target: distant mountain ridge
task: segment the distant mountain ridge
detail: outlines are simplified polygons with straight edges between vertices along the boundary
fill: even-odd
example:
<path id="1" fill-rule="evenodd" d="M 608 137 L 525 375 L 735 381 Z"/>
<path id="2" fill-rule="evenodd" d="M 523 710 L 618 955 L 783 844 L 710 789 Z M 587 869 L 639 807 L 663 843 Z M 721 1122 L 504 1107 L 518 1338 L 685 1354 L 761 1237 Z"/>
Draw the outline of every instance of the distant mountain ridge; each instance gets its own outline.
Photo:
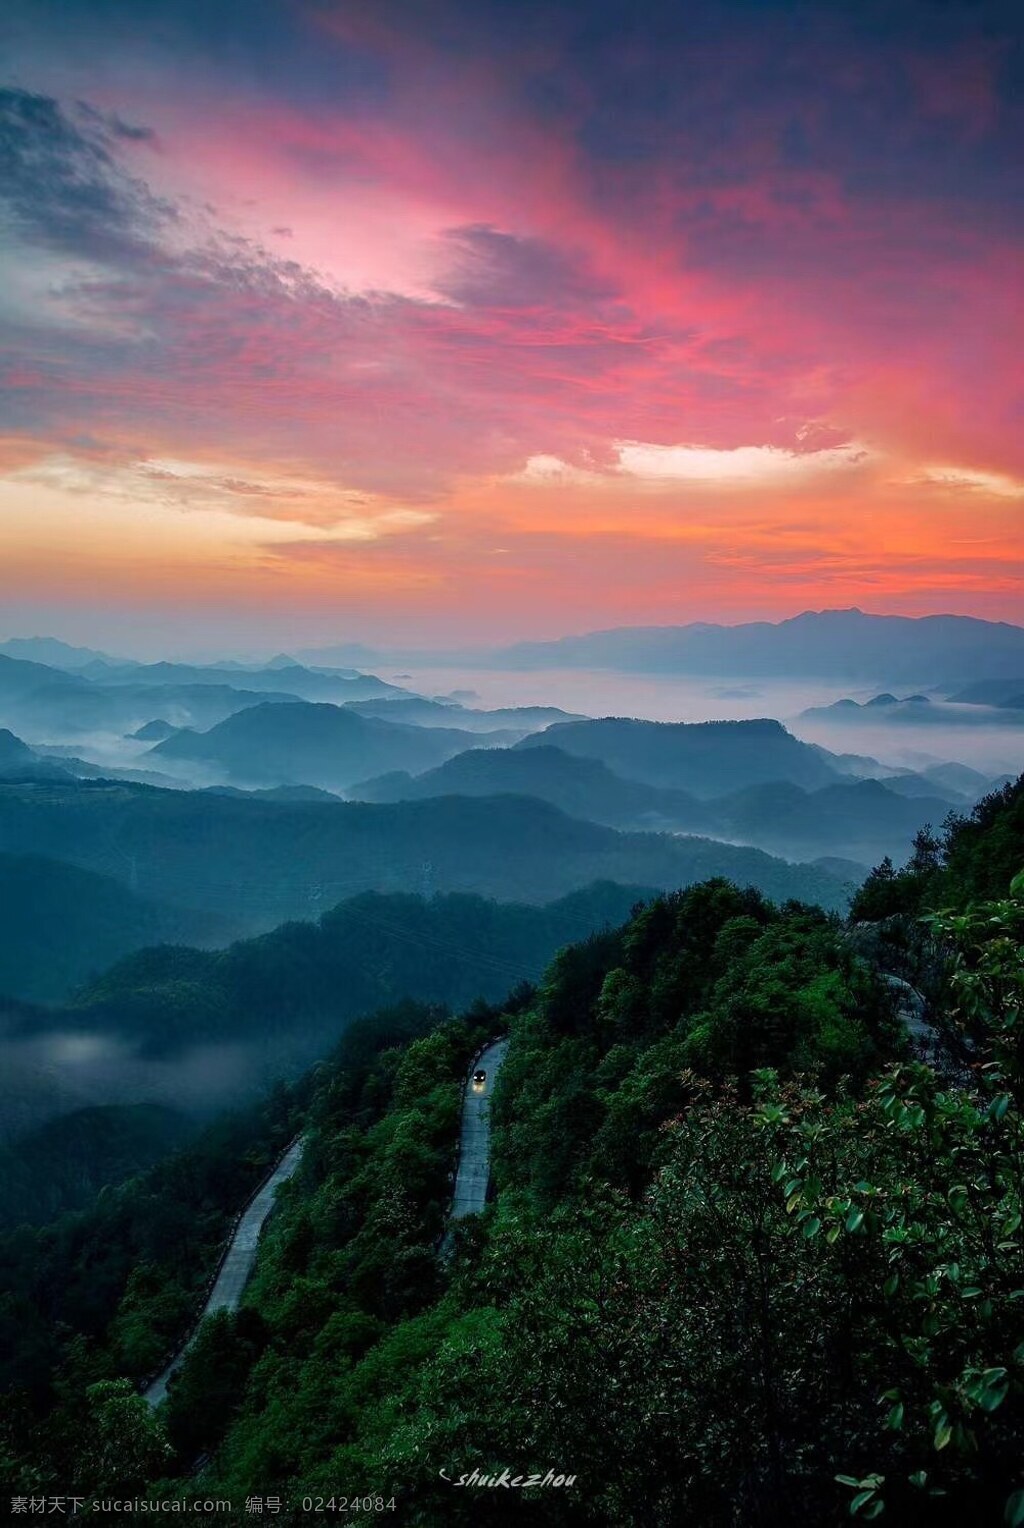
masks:
<path id="1" fill-rule="evenodd" d="M 465 796 L 524 795 L 543 800 L 571 815 L 610 826 L 632 830 L 714 832 L 713 816 L 698 799 L 684 791 L 652 786 L 618 776 L 600 760 L 567 753 L 556 747 L 542 744 L 530 749 L 469 750 L 418 776 L 397 772 L 366 781 L 349 792 L 356 799 L 381 803 L 425 799 L 446 795 Z"/>
<path id="2" fill-rule="evenodd" d="M 781 780 L 813 789 L 833 782 L 841 777 L 822 750 L 795 738 L 780 722 L 770 719 L 692 723 L 651 722 L 629 718 L 605 718 L 553 725 L 543 733 L 527 737 L 515 746 L 522 748 L 551 745 L 576 755 L 602 760 L 616 774 L 651 785 L 685 790 L 703 798 L 751 785 Z"/>
<path id="3" fill-rule="evenodd" d="M 106 665 L 99 671 L 88 674 L 107 688 L 122 685 L 154 687 L 168 685 L 225 685 L 249 691 L 284 692 L 304 700 L 337 702 L 366 700 L 379 697 L 405 697 L 409 692 L 372 675 L 317 672 L 295 663 L 279 663 L 262 668 L 227 665 L 197 665 L 166 661 L 113 667 Z"/>
<path id="4" fill-rule="evenodd" d="M 826 705 L 809 708 L 800 714 L 802 719 L 844 725 L 892 725 L 912 727 L 995 727 L 1018 728 L 1024 726 L 1024 696 L 1020 697 L 1021 707 L 1006 702 L 993 706 L 980 701 L 964 702 L 937 700 L 918 694 L 902 697 L 882 693 L 863 703 L 847 697 Z"/>
<path id="5" fill-rule="evenodd" d="M 31 766 L 39 756 L 8 728 L 0 728 L 0 771 L 6 772 Z"/>
<path id="6" fill-rule="evenodd" d="M 516 741 L 520 733 L 475 734 L 453 728 L 425 727 L 364 716 L 350 708 L 295 700 L 284 706 L 271 703 L 245 708 L 206 732 L 179 731 L 156 745 L 146 756 L 160 767 L 178 761 L 209 766 L 231 783 L 312 785 L 331 790 L 342 789 L 370 772 L 402 768 L 415 772 L 437 765 L 454 754 L 490 738 L 494 743 Z"/>
<path id="7" fill-rule="evenodd" d="M 855 608 L 808 611 L 777 621 L 757 621 L 729 625 L 708 622 L 608 628 L 548 640 L 519 642 L 500 647 L 435 650 L 405 646 L 390 650 L 351 641 L 297 649 L 293 655 L 279 653 L 265 662 L 177 663 L 142 664 L 47 637 L 12 638 L 0 643 L 0 656 L 40 662 L 69 672 L 82 671 L 107 683 L 150 682 L 159 676 L 194 683 L 235 682 L 257 690 L 291 669 L 291 693 L 299 682 L 310 686 L 303 698 L 326 698 L 326 685 L 314 694 L 317 681 L 374 680 L 376 676 L 360 672 L 368 666 L 393 663 L 531 669 L 575 667 L 730 678 L 816 678 L 863 683 L 932 684 L 946 692 L 982 681 L 1018 681 L 1012 696 L 1024 693 L 1024 625 L 942 613 L 917 617 L 870 614 Z M 402 692 L 377 678 L 377 694 Z"/>
<path id="8" fill-rule="evenodd" d="M 387 697 L 345 702 L 346 708 L 365 716 L 374 716 L 381 720 L 405 722 L 421 726 L 452 726 L 474 731 L 486 731 L 506 727 L 528 730 L 542 729 L 556 722 L 587 719 L 580 714 L 569 712 L 554 706 L 522 706 L 476 709 L 457 702 L 413 696 Z"/>
<path id="9" fill-rule="evenodd" d="M 41 637 L 13 637 L 0 642 L 0 655 L 5 655 L 12 658 L 38 662 L 52 667 L 73 671 L 79 670 L 93 664 L 129 665 L 133 660 L 113 657 L 105 652 L 87 647 L 71 645 L 57 638 L 45 636 Z"/>
<path id="10" fill-rule="evenodd" d="M 566 753 L 542 741 L 536 747 L 463 752 L 437 768 L 414 778 L 406 774 L 386 775 L 353 789 L 352 794 L 369 801 L 391 802 L 451 795 L 491 796 L 510 791 L 544 800 L 575 816 L 626 831 L 663 831 L 705 835 L 722 841 L 746 844 L 790 857 L 846 856 L 867 867 L 888 855 L 900 864 L 909 854 L 913 835 L 925 820 L 942 821 L 950 805 L 941 794 L 909 796 L 890 789 L 891 782 L 845 776 L 813 791 L 783 780 L 748 785 L 729 794 L 702 799 L 685 791 L 649 785 L 618 775 L 600 760 Z"/>
<path id="11" fill-rule="evenodd" d="M 771 852 L 817 859 L 835 854 L 869 866 L 888 855 L 897 863 L 903 863 L 910 854 L 914 834 L 926 821 L 938 826 L 948 814 L 948 803 L 940 797 L 905 796 L 893 791 L 888 781 L 869 779 L 832 784 L 810 792 L 781 781 L 745 788 L 712 803 L 729 838 L 750 843 Z"/>
<path id="12" fill-rule="evenodd" d="M 13 658 L 0 653 L 0 725 L 16 729 L 37 741 L 51 741 L 90 732 L 133 730 L 159 716 L 166 720 L 175 717 L 175 724 L 211 726 L 239 709 L 271 699 L 283 703 L 298 700 L 283 689 L 271 695 L 224 683 L 183 684 L 173 683 L 146 685 L 128 681 L 126 669 L 121 683 L 106 686 L 80 672 L 73 673 L 25 659 Z"/>
<path id="13" fill-rule="evenodd" d="M 370 675 L 316 672 L 291 663 L 260 669 L 227 664 L 220 667 L 164 662 L 143 665 L 88 657 L 88 650 L 81 650 L 82 661 L 73 668 L 56 666 L 10 653 L 50 651 L 50 639 L 28 639 L 21 645 L 14 639 L 0 647 L 0 723 L 38 742 L 51 742 L 88 733 L 133 733 L 158 719 L 174 727 L 207 729 L 246 707 L 267 702 L 328 701 L 337 705 L 348 701 L 407 697 L 408 692 Z"/>
<path id="14" fill-rule="evenodd" d="M 33 1001 L 53 1001 L 64 998 L 89 976 L 133 950 L 149 944 L 166 941 L 197 943 L 230 939 L 236 928 L 225 918 L 171 906 L 139 896 L 120 880 L 37 854 L 13 855 L 0 852 L 0 901 L 5 911 L 0 923 L 0 993 Z"/>
<path id="15" fill-rule="evenodd" d="M 149 899 L 224 914 L 252 932 L 289 918 L 313 916 L 343 896 L 366 890 L 470 891 L 507 900 L 549 901 L 597 880 L 670 889 L 719 874 L 757 886 L 773 899 L 798 898 L 831 907 L 845 906 L 847 885 L 812 864 L 791 864 L 760 851 L 698 838 L 622 832 L 571 817 L 538 800 L 519 796 L 453 797 L 385 805 L 338 802 L 291 802 L 117 783 L 83 782 L 22 785 L 0 783 L 0 851 L 49 855 L 118 879 L 130 872 L 141 896 Z"/>
<path id="16" fill-rule="evenodd" d="M 76 756 L 69 748 L 30 747 L 8 729 L 0 728 L 0 779 L 41 782 L 70 782 L 76 779 L 123 779 L 156 785 L 177 785 L 174 779 L 155 771 L 98 765 Z"/>
<path id="17" fill-rule="evenodd" d="M 1024 674 L 1011 677 L 993 680 L 987 679 L 974 682 L 946 696 L 950 703 L 980 705 L 1024 709 Z"/>
<path id="18" fill-rule="evenodd" d="M 502 668 L 594 667 L 625 671 L 730 677 L 821 678 L 843 680 L 921 683 L 964 682 L 979 678 L 1012 678 L 1024 672 L 1024 627 L 953 615 L 914 617 L 870 615 L 855 609 L 806 612 L 781 622 L 758 622 L 729 626 L 701 623 L 680 626 L 616 628 L 544 642 L 520 642 L 489 655 L 489 665 Z"/>

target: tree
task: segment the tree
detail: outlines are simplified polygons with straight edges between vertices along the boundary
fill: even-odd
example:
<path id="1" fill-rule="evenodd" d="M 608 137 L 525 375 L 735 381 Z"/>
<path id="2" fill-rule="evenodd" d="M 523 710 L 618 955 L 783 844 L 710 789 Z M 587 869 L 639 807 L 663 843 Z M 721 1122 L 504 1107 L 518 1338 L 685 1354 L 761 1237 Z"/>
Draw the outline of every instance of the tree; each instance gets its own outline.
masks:
<path id="1" fill-rule="evenodd" d="M 170 1457 L 171 1451 L 162 1427 L 148 1403 L 135 1391 L 127 1379 L 99 1381 L 85 1391 L 86 1410 L 82 1431 L 83 1435 L 74 1480 L 91 1494 L 140 1491 L 158 1475 Z"/>
<path id="2" fill-rule="evenodd" d="M 169 1390 L 166 1423 L 168 1435 L 182 1461 L 189 1466 L 202 1451 L 213 1448 L 224 1434 L 243 1397 L 249 1372 L 267 1343 L 267 1327 L 257 1312 L 244 1308 L 235 1314 L 223 1310 L 205 1319 Z"/>

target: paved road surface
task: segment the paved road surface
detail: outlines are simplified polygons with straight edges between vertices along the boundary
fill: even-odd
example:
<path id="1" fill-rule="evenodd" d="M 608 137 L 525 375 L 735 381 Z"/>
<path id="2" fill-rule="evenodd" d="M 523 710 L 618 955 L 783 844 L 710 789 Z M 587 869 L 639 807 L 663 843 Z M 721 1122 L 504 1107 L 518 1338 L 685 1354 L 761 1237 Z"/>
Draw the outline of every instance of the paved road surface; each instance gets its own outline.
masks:
<path id="1" fill-rule="evenodd" d="M 293 1144 L 243 1212 L 207 1302 L 202 1313 L 203 1318 L 222 1309 L 237 1310 L 254 1263 L 261 1230 L 273 1206 L 277 1188 L 294 1173 L 299 1163 L 304 1143 L 300 1140 Z M 142 1393 L 154 1408 L 166 1397 L 168 1380 L 179 1366 L 187 1348 L 179 1352 L 159 1377 Z"/>
<path id="2" fill-rule="evenodd" d="M 462 1117 L 459 1161 L 451 1214 L 452 1221 L 482 1211 L 485 1206 L 489 1175 L 490 1135 L 489 1100 L 497 1073 L 507 1053 L 508 1039 L 503 1039 L 491 1044 L 472 1065 L 466 1088 Z M 488 1075 L 483 1090 L 478 1092 L 473 1088 L 472 1071 L 484 1069 Z"/>

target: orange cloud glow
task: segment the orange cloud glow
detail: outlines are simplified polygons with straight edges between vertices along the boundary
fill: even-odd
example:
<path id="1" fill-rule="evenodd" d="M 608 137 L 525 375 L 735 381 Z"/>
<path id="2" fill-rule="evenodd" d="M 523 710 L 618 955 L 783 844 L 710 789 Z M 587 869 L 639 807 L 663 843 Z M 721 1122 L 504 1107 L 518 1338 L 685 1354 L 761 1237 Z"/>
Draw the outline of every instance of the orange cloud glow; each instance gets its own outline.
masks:
<path id="1" fill-rule="evenodd" d="M 161 0 L 170 54 L 139 27 L 116 37 L 23 30 L 24 81 L 0 101 L 12 153 L 6 247 L 0 254 L 0 374 L 8 432 L 0 438 L 0 596 L 10 600 L 259 612 L 262 621 L 371 636 L 502 638 L 609 624 L 775 616 L 836 603 L 915 613 L 938 609 L 1019 618 L 1024 530 L 1024 233 L 1008 192 L 1021 141 L 992 46 L 949 32 L 925 49 L 899 16 L 867 36 L 834 7 L 789 39 L 786 71 L 776 69 L 778 40 L 762 17 L 715 2 L 693 26 L 608 25 L 556 5 L 509 36 L 485 5 L 470 17 L 452 0 L 396 26 L 375 6 L 294 8 L 278 26 L 226 32 L 217 47 L 172 0 Z"/>

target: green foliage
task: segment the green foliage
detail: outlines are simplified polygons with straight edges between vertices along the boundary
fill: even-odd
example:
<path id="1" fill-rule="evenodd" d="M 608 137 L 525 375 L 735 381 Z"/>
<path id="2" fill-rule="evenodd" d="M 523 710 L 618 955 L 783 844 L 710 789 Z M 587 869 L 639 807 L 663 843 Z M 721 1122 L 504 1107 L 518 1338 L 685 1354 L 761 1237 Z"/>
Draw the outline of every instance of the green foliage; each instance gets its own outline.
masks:
<path id="1" fill-rule="evenodd" d="M 716 1074 L 745 1075 L 761 1066 L 781 1064 L 798 1071 L 814 1071 L 833 1084 L 842 1075 L 864 1076 L 868 1067 L 899 1043 L 886 996 L 871 973 L 836 935 L 836 931 L 820 914 L 794 909 L 726 960 L 718 959 L 724 970 L 710 992 L 706 1010 L 695 1021 L 688 1050 L 693 1061 Z M 721 931 L 732 939 L 732 924 Z"/>
<path id="2" fill-rule="evenodd" d="M 242 1399 L 249 1373 L 266 1346 L 266 1327 L 257 1313 L 247 1308 L 235 1314 L 223 1310 L 204 1322 L 169 1393 L 164 1420 L 168 1437 L 179 1458 L 190 1460 L 219 1443 Z"/>
<path id="3" fill-rule="evenodd" d="M 42 1224 L 63 1212 L 85 1207 L 104 1186 L 114 1185 L 154 1164 L 194 1132 L 194 1127 L 185 1117 L 157 1104 L 92 1106 L 60 1116 L 20 1139 L 14 1147 L 0 1148 L 0 1230 L 23 1223 Z"/>
<path id="4" fill-rule="evenodd" d="M 163 940 L 204 940 L 230 936 L 234 928 L 224 919 L 142 898 L 119 878 L 39 855 L 0 853 L 0 992 L 36 1002 L 61 1002 L 86 980 L 133 949 Z"/>
<path id="5" fill-rule="evenodd" d="M 1021 1273 L 1024 1166 L 1024 878 L 980 900 L 987 833 L 1010 859 L 1020 797 L 1007 792 L 972 825 L 921 838 L 904 883 L 931 913 L 928 942 L 941 969 L 942 1022 L 959 1043 L 951 1067 L 912 1060 L 888 990 L 834 918 L 715 880 L 640 906 L 622 928 L 560 952 L 536 990 L 521 988 L 503 1011 L 479 1004 L 458 1020 L 407 1004 L 353 1027 L 309 1087 L 306 1158 L 267 1229 L 242 1313 L 208 1322 L 172 1388 L 165 1414 L 181 1484 L 198 1451 L 214 1451 L 203 1477 L 212 1494 L 331 1494 L 343 1480 L 362 1492 L 400 1493 L 404 1520 L 416 1525 L 519 1521 L 524 1496 L 455 1489 L 439 1476 L 479 1470 L 574 1474 L 577 1486 L 532 1494 L 528 1511 L 546 1524 L 692 1523 L 701 1528 L 881 1520 L 899 1525 L 1021 1521 L 1024 1444 L 1024 1286 Z M 141 1365 L 168 1289 L 134 1247 L 134 1276 L 117 1260 L 105 1302 L 69 1341 L 44 1322 L 26 1324 L 23 1369 L 40 1361 L 31 1344 L 54 1345 L 60 1360 L 30 1441 L 67 1460 L 72 1411 L 133 1352 Z M 452 1259 L 439 1259 L 463 1075 L 479 1044 L 508 1028 L 511 1044 L 491 1102 L 494 1205 L 455 1229 Z M 130 1426 L 112 1422 L 110 1471 L 167 1470 Z M 36 1292 L 5 1280 L 8 1331 L 35 1307 Z M 26 1479 L 24 1429 L 12 1408 L 8 1431 Z"/>
<path id="6" fill-rule="evenodd" d="M 722 1525 L 879 1518 L 898 1523 L 1012 1520 L 1024 1425 L 1024 1298 L 1020 1286 L 1020 1197 L 1024 1152 L 1015 1016 L 1020 1007 L 1020 904 L 1014 899 L 935 927 L 951 968 L 959 1022 L 973 1024 L 974 1074 L 951 1083 L 926 1065 L 904 1061 L 884 995 L 829 921 L 800 906 L 778 911 L 718 883 L 644 906 L 618 937 L 596 940 L 556 960 L 533 1002 L 512 1019 L 513 1042 L 493 1100 L 498 1201 L 480 1226 L 461 1229 L 451 1284 L 432 1291 L 426 1280 L 389 1303 L 382 1261 L 369 1281 L 358 1267 L 375 1243 L 396 1266 L 434 1212 L 417 1171 L 443 1091 L 448 1039 L 419 1042 L 393 1070 L 388 1110 L 361 1129 L 328 1115 L 318 1148 L 333 1168 L 315 1197 L 281 1216 L 253 1298 L 273 1335 L 219 1456 L 216 1479 L 238 1491 L 261 1470 L 286 1487 L 324 1488 L 341 1473 L 385 1493 L 399 1488 L 411 1523 L 479 1521 L 480 1500 L 441 1481 L 437 1471 L 574 1471 L 581 1489 L 534 1502 L 542 1522 L 633 1521 L 640 1501 L 647 1521 Z M 298 1294 L 286 1271 L 287 1246 L 305 1217 L 312 1230 Z M 395 1150 L 420 1203 L 412 1204 L 388 1169 Z M 488 1520 L 504 1522 L 512 1506 L 487 1499 Z"/>
<path id="7" fill-rule="evenodd" d="M 143 1488 L 160 1470 L 171 1453 L 151 1409 L 126 1380 L 97 1382 L 86 1389 L 81 1444 L 76 1462 L 74 1478 L 82 1494 L 98 1494 L 115 1491 L 134 1492 Z"/>
<path id="8" fill-rule="evenodd" d="M 601 924 L 620 922 L 636 898 L 635 889 L 599 883 L 545 907 L 500 903 L 465 894 L 426 899 L 410 894 L 366 894 L 341 902 L 316 923 L 293 923 L 216 953 L 164 945 L 127 956 L 84 990 L 65 1021 L 79 1027 L 97 1028 L 144 1041 L 149 1055 L 176 1050 L 214 1035 L 229 1041 L 260 1041 L 293 1065 L 321 1054 L 357 1015 L 375 1012 L 412 994 L 417 1000 L 465 1008 L 478 997 L 502 998 L 516 980 L 538 978 L 556 951 Z"/>
<path id="9" fill-rule="evenodd" d="M 898 871 L 887 858 L 871 872 L 851 903 L 851 918 L 869 922 L 914 917 L 941 907 L 962 907 L 974 900 L 1000 898 L 1019 869 L 1024 851 L 1024 776 L 981 800 L 967 817 L 950 812 L 938 835 L 926 826 L 915 838 L 912 856 Z"/>
<path id="10" fill-rule="evenodd" d="M 721 1079 L 769 1064 L 811 1073 L 831 1084 L 846 1074 L 862 1080 L 876 1062 L 899 1051 L 903 1042 L 887 991 L 855 955 L 826 915 L 793 903 L 778 911 L 756 894 L 715 880 L 640 907 L 620 934 L 603 936 L 559 954 L 542 985 L 533 1011 L 518 1024 L 495 1103 L 495 1169 L 499 1184 L 527 1178 L 543 1204 L 556 1204 L 575 1178 L 599 1169 L 610 1181 L 638 1193 L 657 1159 L 660 1125 L 688 1103 L 683 1074 L 688 1067 Z"/>
<path id="11" fill-rule="evenodd" d="M 495 1032 L 500 1016 L 478 1006 L 471 1022 L 447 1021 L 399 1049 L 380 1049 L 368 1067 L 330 1069 L 315 1100 L 304 1168 L 305 1194 L 289 1194 L 265 1233 L 258 1266 L 241 1315 L 259 1323 L 260 1347 L 248 1338 L 247 1375 L 239 1385 L 242 1340 L 228 1322 L 208 1323 L 169 1392 L 169 1427 L 183 1457 L 216 1439 L 232 1409 L 242 1415 L 228 1433 L 218 1468 L 225 1490 L 251 1490 L 254 1479 L 302 1493 L 330 1480 L 327 1460 L 340 1458 L 363 1425 L 368 1410 L 396 1384 L 396 1376 L 418 1366 L 446 1328 L 445 1314 L 423 1315 L 441 1296 L 443 1282 L 437 1257 L 459 1116 L 460 1087 L 470 1058 L 481 1041 Z M 211 1414 L 211 1428 L 189 1433 L 189 1418 Z"/>
<path id="12" fill-rule="evenodd" d="M 125 1377 L 133 1383 L 153 1374 L 173 1351 L 192 1320 L 236 1210 L 243 1205 L 294 1131 L 300 1096 L 280 1089 L 261 1105 L 208 1128 L 190 1146 L 137 1177 L 103 1190 L 90 1208 L 34 1230 L 26 1225 L 0 1238 L 0 1405 L 7 1420 L 14 1480 L 35 1475 L 51 1482 L 76 1480 L 81 1417 L 91 1385 Z"/>

